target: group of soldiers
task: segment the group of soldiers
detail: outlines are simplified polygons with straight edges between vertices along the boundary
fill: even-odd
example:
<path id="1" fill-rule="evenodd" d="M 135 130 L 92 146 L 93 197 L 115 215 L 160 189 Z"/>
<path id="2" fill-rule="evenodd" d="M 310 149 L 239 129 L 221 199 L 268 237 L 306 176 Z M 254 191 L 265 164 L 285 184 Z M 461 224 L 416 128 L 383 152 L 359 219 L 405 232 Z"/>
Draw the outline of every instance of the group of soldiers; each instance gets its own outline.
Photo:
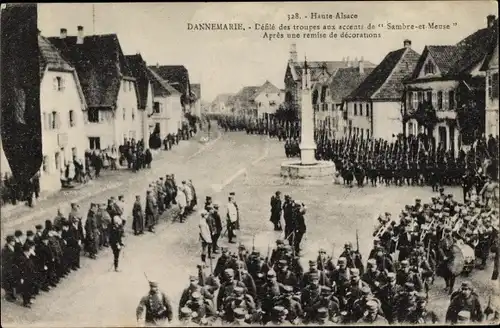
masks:
<path id="1" fill-rule="evenodd" d="M 40 291 L 48 291 L 53 288 L 73 270 L 79 270 L 81 256 L 86 255 L 92 259 L 96 259 L 98 254 L 105 248 L 111 248 L 113 255 L 113 266 L 115 271 L 119 271 L 119 259 L 124 245 L 123 241 L 129 210 L 126 205 L 124 195 L 108 198 L 107 203 L 91 203 L 85 220 L 81 212 L 79 204 L 72 202 L 70 214 L 66 217 L 59 208 L 56 217 L 52 220 L 45 220 L 45 226 L 35 225 L 35 231 L 28 230 L 25 235 L 19 230 L 6 237 L 6 243 L 2 251 L 2 287 L 5 291 L 7 300 L 16 302 L 18 295 L 22 295 L 22 305 L 29 308 Z M 194 209 L 197 203 L 197 195 L 191 180 L 176 184 L 174 174 L 166 175 L 165 180 L 161 177 L 148 186 L 144 211 L 141 200 L 141 196 L 137 195 L 131 211 L 132 219 L 132 229 L 135 235 L 143 234 L 146 229 L 153 233 L 160 216 L 175 203 L 179 207 L 178 216 L 182 222 Z"/>
<path id="2" fill-rule="evenodd" d="M 402 211 L 397 223 L 388 212 L 378 218 L 379 223 L 374 232 L 374 245 L 365 264 L 357 246 L 347 243 L 337 260 L 324 249 L 320 249 L 317 258 L 308 262 L 308 271 L 304 270 L 295 241 L 290 237 L 299 225 L 294 214 L 289 214 L 289 206 L 298 210 L 301 203 L 286 196 L 282 204 L 279 191 L 271 199 L 271 221 L 277 231 L 284 228 L 286 238 L 278 240 L 274 249 L 263 255 L 252 246 L 251 251 L 242 243 L 234 254 L 225 246 L 212 271 L 212 255 L 210 259 L 210 274 L 206 274 L 206 257 L 202 257 L 203 264 L 198 266 L 198 274 L 190 276 L 189 285 L 184 291 L 180 300 L 178 316 L 181 325 L 248 325 L 253 324 L 276 325 L 331 325 L 346 323 L 379 325 L 396 324 L 427 324 L 443 322 L 454 324 L 478 323 L 500 319 L 499 309 L 493 310 L 490 301 L 484 309 L 471 281 L 464 280 L 457 290 L 454 285 L 455 277 L 476 268 L 484 269 L 489 259 L 490 250 L 495 251 L 494 275 L 498 275 L 498 217 L 497 204 L 487 204 L 477 197 L 471 197 L 464 203 L 457 202 L 441 188 L 437 197 L 432 197 L 432 203 L 423 203 L 418 199 Z M 430 290 L 436 275 L 444 277 L 450 301 L 444 319 L 428 308 Z M 469 264 L 470 256 L 463 245 L 470 247 L 474 261 Z M 174 315 L 170 302 L 170 321 Z M 282 214 L 285 227 L 280 226 Z"/>
<path id="3" fill-rule="evenodd" d="M 40 291 L 48 292 L 73 271 L 80 269 L 80 260 L 82 252 L 88 254 L 90 258 L 95 259 L 98 251 L 105 247 L 110 247 L 115 255 L 114 267 L 118 272 L 118 257 L 121 249 L 124 245 L 122 239 L 125 222 L 122 218 L 123 214 L 123 195 L 117 200 L 110 198 L 107 204 L 91 204 L 86 220 L 84 221 L 78 204 L 72 202 L 70 214 L 66 218 L 59 209 L 55 220 L 45 220 L 45 226 L 35 225 L 35 231 L 28 230 L 25 236 L 21 230 L 15 231 L 14 235 L 8 235 L 2 253 L 2 286 L 6 293 L 6 300 L 16 302 L 19 294 L 22 298 L 22 303 L 24 307 L 30 308 Z"/>

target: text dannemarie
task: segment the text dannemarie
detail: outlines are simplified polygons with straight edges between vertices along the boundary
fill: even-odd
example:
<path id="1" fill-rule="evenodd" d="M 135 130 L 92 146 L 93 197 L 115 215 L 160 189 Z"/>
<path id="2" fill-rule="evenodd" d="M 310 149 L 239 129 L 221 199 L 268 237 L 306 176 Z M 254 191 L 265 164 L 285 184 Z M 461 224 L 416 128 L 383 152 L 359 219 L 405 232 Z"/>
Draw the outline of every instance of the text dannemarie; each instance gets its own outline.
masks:
<path id="1" fill-rule="evenodd" d="M 244 27 L 242 23 L 197 23 L 195 24 L 191 23 L 187 23 L 187 28 L 188 30 L 199 31 L 231 31 L 244 30 Z"/>

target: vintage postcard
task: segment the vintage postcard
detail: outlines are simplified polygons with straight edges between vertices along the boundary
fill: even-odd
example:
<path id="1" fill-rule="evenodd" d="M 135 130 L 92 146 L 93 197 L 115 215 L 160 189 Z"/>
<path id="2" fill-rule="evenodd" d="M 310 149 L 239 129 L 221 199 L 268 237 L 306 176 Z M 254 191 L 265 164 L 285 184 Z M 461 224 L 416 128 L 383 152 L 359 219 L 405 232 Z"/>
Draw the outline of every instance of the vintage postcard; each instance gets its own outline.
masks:
<path id="1" fill-rule="evenodd" d="M 303 2 L 198 3 L 79 3 L 1 4 L 1 145 L 0 149 L 1 273 L 1 327 L 263 326 L 406 325 L 499 324 L 500 318 L 499 255 L 499 160 L 498 9 L 495 1 L 357 1 Z"/>

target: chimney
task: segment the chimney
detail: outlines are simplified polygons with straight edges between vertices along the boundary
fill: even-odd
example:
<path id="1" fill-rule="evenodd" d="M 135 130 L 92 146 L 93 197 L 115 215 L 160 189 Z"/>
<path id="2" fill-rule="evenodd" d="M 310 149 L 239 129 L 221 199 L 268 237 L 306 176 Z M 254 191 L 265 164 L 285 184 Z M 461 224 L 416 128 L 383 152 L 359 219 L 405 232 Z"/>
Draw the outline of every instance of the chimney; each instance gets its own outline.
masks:
<path id="1" fill-rule="evenodd" d="M 60 31 L 60 39 L 65 39 L 67 36 L 67 29 L 65 28 L 61 28 Z"/>
<path id="2" fill-rule="evenodd" d="M 346 61 L 347 67 L 351 67 L 351 64 L 349 56 L 347 58 L 346 56 Z"/>
<path id="3" fill-rule="evenodd" d="M 157 62 L 156 64 L 156 68 L 159 69 L 159 63 Z"/>
<path id="4" fill-rule="evenodd" d="M 289 58 L 289 62 L 297 62 L 297 57 L 296 44 L 294 43 L 292 43 L 290 47 L 290 51 L 289 53 L 290 57 Z"/>
<path id="5" fill-rule="evenodd" d="M 364 63 L 362 59 L 358 62 L 359 72 L 359 74 L 362 75 L 364 74 Z"/>
<path id="6" fill-rule="evenodd" d="M 77 28 L 78 32 L 77 37 L 77 42 L 75 43 L 79 44 L 83 44 L 84 40 L 84 31 L 83 26 L 78 26 Z"/>
<path id="7" fill-rule="evenodd" d="M 487 18 L 487 28 L 491 28 L 492 27 L 494 22 L 496 18 L 495 15 L 488 15 Z"/>
<path id="8" fill-rule="evenodd" d="M 404 47 L 407 48 L 411 48 L 411 40 L 407 39 L 405 39 L 403 45 L 404 43 Z"/>

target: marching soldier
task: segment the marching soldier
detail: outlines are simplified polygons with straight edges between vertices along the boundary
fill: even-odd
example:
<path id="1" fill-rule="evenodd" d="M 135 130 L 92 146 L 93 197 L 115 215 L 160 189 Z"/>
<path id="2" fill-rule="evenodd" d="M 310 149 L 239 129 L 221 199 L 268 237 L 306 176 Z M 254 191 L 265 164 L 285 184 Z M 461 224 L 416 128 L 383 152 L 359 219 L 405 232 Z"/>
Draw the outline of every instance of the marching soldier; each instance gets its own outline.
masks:
<path id="1" fill-rule="evenodd" d="M 86 238 L 86 249 L 88 252 L 90 258 L 95 259 L 98 251 L 99 233 L 96 217 L 97 205 L 93 203 L 91 203 L 90 207 L 85 224 Z"/>
<path id="2" fill-rule="evenodd" d="M 2 251 L 2 288 L 6 291 L 6 300 L 13 302 L 16 300 L 16 282 L 17 284 L 16 278 L 18 274 L 17 269 L 17 255 L 18 255 L 15 251 L 15 237 L 9 234 L 6 238 L 6 243 Z"/>
<path id="3" fill-rule="evenodd" d="M 246 288 L 246 286 L 241 282 L 234 279 L 234 269 L 225 269 L 224 273 L 225 277 L 225 281 L 220 288 L 217 298 L 217 304 L 216 302 L 217 310 L 219 311 L 223 310 L 226 299 L 232 295 L 235 288 L 240 287 Z"/>
<path id="4" fill-rule="evenodd" d="M 206 212 L 202 212 L 200 221 L 199 226 L 199 234 L 202 246 L 201 260 L 204 265 L 206 263 L 207 249 L 209 258 L 213 258 L 211 253 L 212 249 L 212 241 L 211 237 L 213 233 L 210 226 L 209 227 L 208 218 L 209 214 Z"/>
<path id="5" fill-rule="evenodd" d="M 137 320 L 139 323 L 143 320 L 146 323 L 155 325 L 160 326 L 165 323 L 165 321 L 171 322 L 173 318 L 173 313 L 171 304 L 169 300 L 165 294 L 158 289 L 158 283 L 151 281 L 149 282 L 150 290 L 146 296 L 142 297 L 137 308 L 136 313 Z"/>
<path id="6" fill-rule="evenodd" d="M 440 264 L 438 269 L 440 274 L 444 279 L 446 284 L 446 290 L 447 288 L 450 295 L 453 292 L 453 288 L 455 280 L 455 276 L 453 272 L 450 271 L 450 265 L 454 259 L 452 250 L 455 242 L 452 236 L 450 227 L 444 227 L 444 237 L 440 240 L 438 249 L 440 260 Z"/>
<path id="7" fill-rule="evenodd" d="M 236 226 L 238 218 L 238 211 L 232 197 L 228 197 L 228 202 L 226 208 L 227 209 L 226 213 L 226 219 L 227 217 L 226 224 L 227 230 L 229 243 L 237 243 L 232 239 L 236 238 L 236 236 L 234 232 L 235 229 L 236 231 Z"/>
<path id="8" fill-rule="evenodd" d="M 446 314 L 446 322 L 454 324 L 458 323 L 458 314 L 462 311 L 468 311 L 470 314 L 470 320 L 473 322 L 479 323 L 483 321 L 483 311 L 478 297 L 476 293 L 472 290 L 472 286 L 470 282 L 464 281 L 461 286 L 461 290 L 453 295 Z"/>
<path id="9" fill-rule="evenodd" d="M 124 246 L 122 239 L 123 233 L 122 220 L 118 215 L 113 218 L 113 223 L 109 227 L 109 242 L 113 252 L 114 262 L 114 268 L 115 272 L 119 271 L 118 267 L 119 265 L 119 258 L 121 250 Z"/>
<path id="10" fill-rule="evenodd" d="M 234 313 L 233 311 L 237 308 L 241 308 L 245 309 L 248 314 L 251 315 L 256 311 L 255 303 L 253 297 L 245 292 L 245 287 L 236 286 L 231 294 L 225 299 L 224 304 L 224 317 L 225 321 L 232 322 L 234 319 Z"/>
<path id="11" fill-rule="evenodd" d="M 369 259 L 367 265 L 367 272 L 363 273 L 362 280 L 366 282 L 374 293 L 377 293 L 379 289 L 383 284 L 385 280 L 384 273 L 380 272 L 377 268 L 377 264 L 375 259 Z"/>
<path id="12" fill-rule="evenodd" d="M 408 314 L 409 313 L 405 321 L 410 324 L 435 324 L 439 322 L 438 317 L 434 311 L 430 311 L 426 309 L 427 301 L 427 297 L 425 293 L 417 293 L 416 296 L 416 306 L 408 310 Z"/>
<path id="13" fill-rule="evenodd" d="M 362 318 L 357 321 L 358 324 L 369 324 L 377 326 L 387 325 L 389 323 L 388 322 L 383 316 L 379 314 L 379 304 L 375 301 L 370 301 L 366 303 L 367 308 L 367 312 Z"/>
<path id="14" fill-rule="evenodd" d="M 380 290 L 377 295 L 378 298 L 381 302 L 381 307 L 385 317 L 388 321 L 391 324 L 395 322 L 397 318 L 398 302 L 399 294 L 402 293 L 402 287 L 396 284 L 396 274 L 392 272 L 387 274 L 387 282 Z"/>
<path id="15" fill-rule="evenodd" d="M 144 219 L 142 207 L 141 202 L 140 195 L 136 195 L 136 199 L 133 206 L 132 213 L 133 220 L 132 225 L 134 231 L 134 235 L 139 235 L 144 233 Z"/>
<path id="16" fill-rule="evenodd" d="M 405 260 L 401 262 L 401 267 L 396 274 L 396 283 L 402 286 L 403 286 L 408 282 L 413 284 L 414 285 L 417 292 L 421 292 L 423 288 L 423 284 L 421 279 L 418 275 L 411 271 L 410 270 L 410 265 L 408 260 Z"/>
<path id="17" fill-rule="evenodd" d="M 353 249 L 352 251 L 352 243 L 349 242 L 344 245 L 344 250 L 341 254 L 340 257 L 346 258 L 347 262 L 347 267 L 352 269 L 353 268 L 357 268 L 361 274 L 364 272 L 364 267 L 362 261 L 361 255 L 358 250 L 354 251 Z"/>
<path id="18" fill-rule="evenodd" d="M 282 306 L 288 311 L 287 315 L 286 320 L 294 324 L 299 324 L 302 317 L 304 313 L 302 307 L 300 303 L 300 299 L 298 300 L 294 298 L 294 287 L 285 285 L 283 288 L 283 293 L 280 299 L 276 304 Z"/>
<path id="19" fill-rule="evenodd" d="M 35 282 L 36 268 L 34 263 L 32 259 L 34 252 L 35 244 L 25 244 L 22 248 L 22 253 L 18 260 L 19 275 L 18 282 L 19 290 L 22 294 L 23 304 L 24 307 L 30 308 L 33 303 L 35 286 Z"/>
<path id="20" fill-rule="evenodd" d="M 208 289 L 204 287 L 199 284 L 199 278 L 193 275 L 189 277 L 189 281 L 190 283 L 188 287 L 183 290 L 180 300 L 179 305 L 179 310 L 185 306 L 187 302 L 192 299 L 191 298 L 192 294 L 196 292 L 201 294 L 202 297 L 209 300 L 213 300 L 214 296 L 214 295 L 207 290 Z"/>
<path id="21" fill-rule="evenodd" d="M 147 191 L 146 202 L 146 210 L 145 214 L 146 218 L 146 228 L 147 226 L 149 232 L 154 232 L 154 228 L 156 223 L 157 207 L 156 201 L 152 193 L 152 189 Z"/>
<path id="22" fill-rule="evenodd" d="M 198 292 L 193 292 L 191 295 L 191 299 L 186 302 L 185 307 L 188 307 L 192 312 L 192 314 L 197 314 L 193 318 L 193 322 L 197 324 L 206 325 L 210 322 L 214 320 L 216 315 L 216 312 L 211 301 L 206 299 Z"/>
<path id="23" fill-rule="evenodd" d="M 276 231 L 281 231 L 282 229 L 281 224 L 282 202 L 280 196 L 281 198 L 281 193 L 280 191 L 276 191 L 275 195 L 272 196 L 270 201 L 271 211 L 271 216 L 270 221 L 273 223 L 275 232 Z"/>

